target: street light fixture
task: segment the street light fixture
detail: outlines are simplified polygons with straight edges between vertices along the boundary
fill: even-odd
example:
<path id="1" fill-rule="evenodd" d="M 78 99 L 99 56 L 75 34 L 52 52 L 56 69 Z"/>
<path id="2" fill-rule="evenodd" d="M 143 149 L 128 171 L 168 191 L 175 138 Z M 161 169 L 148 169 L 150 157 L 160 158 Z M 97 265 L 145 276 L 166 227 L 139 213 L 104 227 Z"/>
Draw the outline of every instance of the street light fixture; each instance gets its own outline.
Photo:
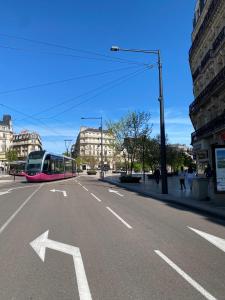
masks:
<path id="1" fill-rule="evenodd" d="M 132 49 L 127 49 L 121 48 L 117 46 L 112 46 L 110 51 L 117 51 L 134 52 L 157 55 L 158 61 L 157 60 L 158 65 L 159 79 L 159 97 L 158 99 L 160 103 L 160 142 L 161 140 L 160 147 L 160 156 L 161 166 L 162 186 L 162 193 L 164 194 L 168 194 L 167 172 L 166 167 L 166 154 L 165 133 L 165 129 L 164 108 L 164 100 L 163 93 L 162 72 L 162 65 L 160 55 L 160 50 L 152 50 Z"/>
<path id="2" fill-rule="evenodd" d="M 81 119 L 88 119 L 101 120 L 101 171 L 100 176 L 102 180 L 104 177 L 104 172 L 103 168 L 104 170 L 103 155 L 103 131 L 102 116 L 100 117 L 81 117 Z"/>

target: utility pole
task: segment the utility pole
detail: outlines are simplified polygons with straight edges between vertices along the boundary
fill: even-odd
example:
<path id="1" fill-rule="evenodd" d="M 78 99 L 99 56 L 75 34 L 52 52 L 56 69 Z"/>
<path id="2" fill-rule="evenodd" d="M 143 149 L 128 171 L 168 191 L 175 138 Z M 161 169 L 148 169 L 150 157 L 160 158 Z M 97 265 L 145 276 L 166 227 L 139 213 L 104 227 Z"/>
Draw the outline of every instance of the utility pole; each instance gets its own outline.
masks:
<path id="1" fill-rule="evenodd" d="M 66 139 L 64 140 L 65 144 L 66 152 L 67 156 L 69 156 L 69 147 L 72 141 L 71 139 Z"/>

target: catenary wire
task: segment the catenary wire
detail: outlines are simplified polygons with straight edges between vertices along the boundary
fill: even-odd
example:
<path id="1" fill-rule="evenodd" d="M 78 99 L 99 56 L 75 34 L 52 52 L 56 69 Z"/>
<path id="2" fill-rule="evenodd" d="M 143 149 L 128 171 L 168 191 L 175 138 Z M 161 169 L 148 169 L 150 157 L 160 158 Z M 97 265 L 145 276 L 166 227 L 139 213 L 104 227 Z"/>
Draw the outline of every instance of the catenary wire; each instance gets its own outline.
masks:
<path id="1" fill-rule="evenodd" d="M 100 61 L 113 62 L 125 64 L 140 65 L 147 65 L 147 64 L 143 62 L 138 62 L 129 60 L 122 61 L 118 60 L 114 61 L 112 57 L 111 59 L 91 57 L 75 55 L 74 54 L 70 54 L 55 52 L 44 51 L 35 49 L 22 48 L 14 47 L 10 46 L 0 45 L 0 48 L 14 50 L 26 52 L 36 52 L 41 54 L 54 55 L 68 57 L 76 58 L 77 59 L 83 59 L 95 61 Z"/>
<path id="2" fill-rule="evenodd" d="M 25 117 L 35 121 L 37 121 L 42 124 L 44 125 L 40 126 L 45 129 L 46 129 L 47 127 L 48 131 L 55 133 L 57 135 L 61 135 L 60 133 L 54 130 L 50 127 L 44 122 L 39 118 L 35 118 L 34 116 L 29 115 L 14 108 L 10 106 L 0 103 L 0 106 L 4 107 L 17 113 L 25 116 Z M 128 74 L 126 77 L 128 78 L 123 78 L 123 81 L 121 77 L 116 81 L 121 81 L 117 84 L 114 84 L 114 85 L 108 88 L 103 91 L 104 92 L 115 87 L 123 82 L 128 79 L 139 74 L 141 72 L 143 72 L 149 68 L 142 68 L 142 70 L 141 71 L 137 71 L 131 74 Z M 103 92 L 101 92 L 83 101 L 72 107 L 73 108 L 91 100 L 95 98 Z M 62 114 L 66 112 L 66 111 L 64 111 L 59 114 L 57 114 L 57 116 Z M 71 110 L 71 106 L 70 108 L 66 110 Z M 34 124 L 36 125 L 37 124 L 33 122 L 33 124 Z M 124 75 L 123 77 L 125 77 Z"/>
<path id="3" fill-rule="evenodd" d="M 60 80 L 53 81 L 37 84 L 32 85 L 24 87 L 13 89 L 2 91 L 0 91 L 0 95 L 8 94 L 11 93 L 18 92 L 35 88 L 43 87 L 52 85 L 60 83 L 63 83 L 71 81 L 83 79 L 97 76 L 101 76 L 107 74 L 120 71 L 131 69 L 136 67 L 138 66 L 129 66 L 129 67 L 110 70 L 102 72 L 89 74 L 85 75 L 78 76 Z"/>
<path id="4" fill-rule="evenodd" d="M 106 88 L 102 91 L 93 96 L 89 97 L 89 98 L 74 105 L 59 113 L 55 114 L 55 115 L 51 117 L 54 118 L 60 115 L 66 113 L 64 112 L 70 111 L 76 107 L 80 106 L 81 105 L 90 101 L 98 96 L 103 93 L 119 85 L 129 79 L 135 76 L 144 72 L 150 68 L 144 68 L 144 69 L 137 71 L 132 74 L 129 75 L 122 79 L 122 77 L 117 84 L 113 84 L 113 85 Z"/>
<path id="5" fill-rule="evenodd" d="M 135 72 L 124 75 L 118 78 L 108 82 L 96 88 L 90 90 L 77 96 L 75 96 L 71 98 L 65 100 L 39 112 L 34 114 L 34 116 L 36 116 L 46 112 L 51 111 L 51 110 L 59 107 L 76 99 L 78 99 L 86 96 L 90 94 L 99 90 L 101 90 L 113 84 L 116 84 L 117 82 L 127 78 L 128 77 L 136 74 L 137 71 L 135 71 Z M 138 72 L 144 70 L 155 67 L 152 64 L 151 66 L 143 68 L 144 67 L 138 69 Z M 48 119 L 50 119 L 49 117 Z"/>
<path id="6" fill-rule="evenodd" d="M 91 55 L 95 55 L 95 56 L 107 58 L 111 60 L 111 61 L 129 63 L 144 64 L 146 63 L 142 63 L 135 61 L 129 60 L 108 55 L 92 51 L 80 49 L 59 44 L 42 41 L 38 40 L 21 37 L 13 35 L 3 34 L 5 33 L 0 33 L 0 35 L 9 38 L 11 38 L 19 40 L 28 41 L 28 42 L 40 44 L 45 45 L 50 47 L 54 47 L 66 50 L 74 51 Z M 7 47 L 15 50 L 20 48 L 5 46 Z"/>

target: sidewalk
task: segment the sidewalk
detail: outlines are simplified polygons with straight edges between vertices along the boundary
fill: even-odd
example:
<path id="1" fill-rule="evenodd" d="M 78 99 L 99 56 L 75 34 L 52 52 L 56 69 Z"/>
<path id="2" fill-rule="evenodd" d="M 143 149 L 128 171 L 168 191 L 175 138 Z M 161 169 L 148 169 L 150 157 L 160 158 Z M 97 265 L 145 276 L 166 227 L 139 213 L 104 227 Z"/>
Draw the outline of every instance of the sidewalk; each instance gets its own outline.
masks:
<path id="1" fill-rule="evenodd" d="M 180 190 L 179 182 L 179 178 L 176 176 L 172 177 L 168 177 L 168 189 L 169 193 L 165 195 L 161 193 L 161 184 L 158 184 L 152 179 L 149 180 L 146 175 L 145 183 L 142 179 L 140 184 L 131 183 L 120 183 L 119 178 L 119 174 L 115 175 L 106 175 L 104 179 L 106 181 L 132 191 L 157 199 L 177 204 L 198 210 L 208 214 L 214 215 L 214 216 L 225 219 L 225 198 L 224 201 L 224 205 L 219 205 L 212 202 L 214 201 L 202 201 L 194 199 L 192 195 L 192 191 L 186 186 L 187 190 Z"/>

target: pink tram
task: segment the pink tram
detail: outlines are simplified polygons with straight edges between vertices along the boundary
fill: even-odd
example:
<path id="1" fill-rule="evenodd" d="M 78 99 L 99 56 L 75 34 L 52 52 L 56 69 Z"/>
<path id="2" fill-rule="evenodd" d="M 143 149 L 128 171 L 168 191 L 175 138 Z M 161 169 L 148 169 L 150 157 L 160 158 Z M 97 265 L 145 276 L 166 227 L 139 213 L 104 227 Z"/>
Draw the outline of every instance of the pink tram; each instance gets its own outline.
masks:
<path id="1" fill-rule="evenodd" d="M 40 182 L 56 180 L 68 178 L 76 176 L 76 164 L 74 159 L 61 155 L 57 155 L 44 151 L 32 151 L 28 156 L 26 164 L 25 172 L 25 176 L 28 182 Z"/>

